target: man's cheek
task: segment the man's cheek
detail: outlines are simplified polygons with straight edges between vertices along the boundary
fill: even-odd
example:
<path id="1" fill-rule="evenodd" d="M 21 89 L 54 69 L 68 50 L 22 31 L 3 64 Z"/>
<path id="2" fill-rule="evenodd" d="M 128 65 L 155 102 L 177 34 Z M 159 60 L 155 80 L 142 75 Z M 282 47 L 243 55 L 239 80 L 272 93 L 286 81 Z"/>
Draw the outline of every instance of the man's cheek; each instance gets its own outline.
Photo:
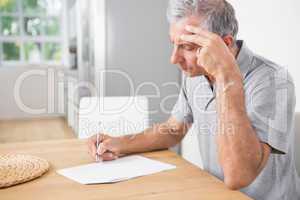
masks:
<path id="1" fill-rule="evenodd" d="M 197 58 L 193 58 L 192 61 L 192 65 L 196 67 L 199 67 L 197 63 Z"/>
<path id="2" fill-rule="evenodd" d="M 196 57 L 191 56 L 190 57 L 186 57 L 187 65 L 190 67 L 196 67 L 197 65 L 197 59 L 194 58 Z"/>
<path id="3" fill-rule="evenodd" d="M 185 54 L 186 61 L 187 60 L 190 62 L 194 62 L 192 63 L 196 62 L 197 58 L 195 53 L 191 52 L 189 52 Z"/>

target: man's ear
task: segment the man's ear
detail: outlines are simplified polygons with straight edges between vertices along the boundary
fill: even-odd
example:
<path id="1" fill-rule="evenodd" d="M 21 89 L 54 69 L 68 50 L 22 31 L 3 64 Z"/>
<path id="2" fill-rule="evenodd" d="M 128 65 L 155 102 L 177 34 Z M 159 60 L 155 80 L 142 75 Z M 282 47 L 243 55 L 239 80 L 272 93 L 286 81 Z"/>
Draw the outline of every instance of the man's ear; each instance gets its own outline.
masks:
<path id="1" fill-rule="evenodd" d="M 233 47 L 234 45 L 234 39 L 231 35 L 227 35 L 223 37 L 223 40 L 228 47 Z"/>

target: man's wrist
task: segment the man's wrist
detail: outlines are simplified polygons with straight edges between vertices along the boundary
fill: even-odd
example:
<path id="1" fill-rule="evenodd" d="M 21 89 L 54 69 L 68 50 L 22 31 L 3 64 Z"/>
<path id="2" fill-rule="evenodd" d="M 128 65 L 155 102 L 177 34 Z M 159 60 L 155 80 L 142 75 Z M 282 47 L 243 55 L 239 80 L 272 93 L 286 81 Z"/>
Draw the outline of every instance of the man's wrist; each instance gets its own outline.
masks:
<path id="1" fill-rule="evenodd" d="M 128 143 L 128 139 L 127 137 L 129 136 L 125 135 L 127 136 L 122 136 L 118 138 L 119 140 L 119 153 L 123 155 L 124 154 L 128 154 L 128 149 L 129 145 Z"/>
<path id="2" fill-rule="evenodd" d="M 242 81 L 242 76 L 238 66 L 235 64 L 231 64 L 235 66 L 229 67 L 220 67 L 218 73 L 214 76 L 216 83 L 228 83 L 232 81 Z"/>
<path id="3" fill-rule="evenodd" d="M 127 135 L 119 137 L 119 141 L 120 147 L 119 145 L 120 150 L 119 148 L 119 153 L 125 155 L 123 154 L 128 154 L 132 153 L 132 150 L 133 142 L 136 136 L 135 134 L 131 135 Z"/>
<path id="4" fill-rule="evenodd" d="M 232 87 L 237 88 L 243 88 L 243 78 L 240 72 L 238 71 L 233 70 L 227 71 L 224 70 L 221 72 L 217 74 L 219 75 L 215 76 L 215 83 L 218 90 L 219 91 L 224 92 L 230 88 Z"/>

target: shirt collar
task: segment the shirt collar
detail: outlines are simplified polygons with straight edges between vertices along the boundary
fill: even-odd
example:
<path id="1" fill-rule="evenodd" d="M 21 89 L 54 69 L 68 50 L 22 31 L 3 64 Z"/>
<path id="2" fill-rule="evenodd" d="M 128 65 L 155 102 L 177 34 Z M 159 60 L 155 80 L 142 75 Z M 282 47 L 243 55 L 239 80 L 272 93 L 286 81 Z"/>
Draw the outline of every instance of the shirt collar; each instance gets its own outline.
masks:
<path id="1" fill-rule="evenodd" d="M 254 56 L 253 52 L 247 47 L 244 41 L 240 40 L 238 40 L 237 43 L 238 46 L 240 50 L 239 50 L 237 58 L 237 63 L 240 68 L 241 73 L 244 79 L 249 71 L 252 65 Z"/>

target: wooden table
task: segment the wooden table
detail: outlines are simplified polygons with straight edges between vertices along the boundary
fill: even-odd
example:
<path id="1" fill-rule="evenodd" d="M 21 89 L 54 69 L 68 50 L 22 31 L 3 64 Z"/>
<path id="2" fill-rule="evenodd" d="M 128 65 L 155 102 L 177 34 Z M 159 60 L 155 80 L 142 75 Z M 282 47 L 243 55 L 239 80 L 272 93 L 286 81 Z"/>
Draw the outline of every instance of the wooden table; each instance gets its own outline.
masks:
<path id="1" fill-rule="evenodd" d="M 147 157 L 153 159 L 176 165 L 176 169 L 159 173 L 122 182 L 112 184 L 82 185 L 57 174 L 55 170 L 93 162 L 87 153 L 87 149 L 85 141 L 75 139 L 67 140 L 37 142 L 2 144 L 0 146 L 0 154 L 11 153 L 21 153 L 30 154 L 42 157 L 48 160 L 51 164 L 51 169 L 43 177 L 27 183 L 4 189 L 0 189 L 0 200 L 7 200 L 69 200 L 135 200 L 139 199 L 152 200 L 173 200 L 182 199 L 191 200 L 195 199 L 212 200 L 249 200 L 250 198 L 237 191 L 231 191 L 227 189 L 223 183 L 216 178 L 201 170 L 195 166 L 189 163 L 174 153 L 169 151 L 160 151 L 142 154 Z"/>

